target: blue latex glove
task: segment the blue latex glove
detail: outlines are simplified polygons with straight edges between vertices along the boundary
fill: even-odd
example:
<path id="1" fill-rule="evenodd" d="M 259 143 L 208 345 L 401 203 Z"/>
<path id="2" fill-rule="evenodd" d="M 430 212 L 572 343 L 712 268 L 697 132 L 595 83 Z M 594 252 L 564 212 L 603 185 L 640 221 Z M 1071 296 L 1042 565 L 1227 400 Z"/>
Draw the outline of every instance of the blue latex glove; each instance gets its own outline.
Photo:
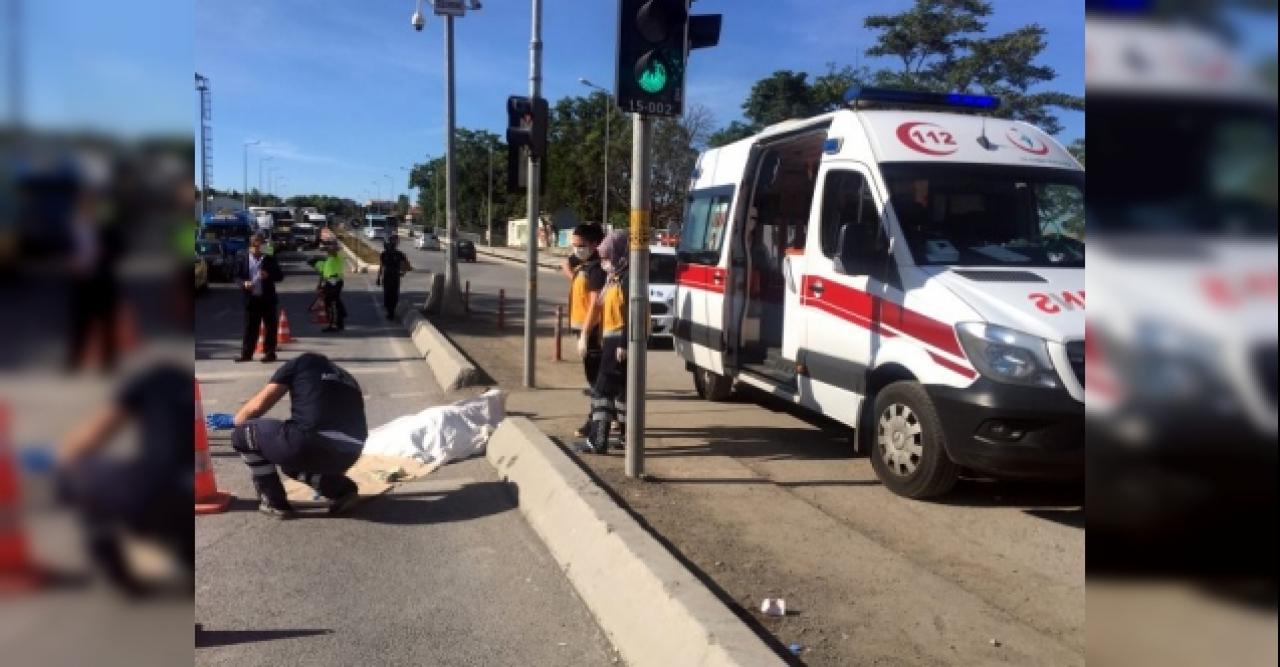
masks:
<path id="1" fill-rule="evenodd" d="M 209 428 L 217 430 L 224 430 L 234 428 L 234 416 L 227 413 L 211 413 L 206 416 L 206 423 Z"/>

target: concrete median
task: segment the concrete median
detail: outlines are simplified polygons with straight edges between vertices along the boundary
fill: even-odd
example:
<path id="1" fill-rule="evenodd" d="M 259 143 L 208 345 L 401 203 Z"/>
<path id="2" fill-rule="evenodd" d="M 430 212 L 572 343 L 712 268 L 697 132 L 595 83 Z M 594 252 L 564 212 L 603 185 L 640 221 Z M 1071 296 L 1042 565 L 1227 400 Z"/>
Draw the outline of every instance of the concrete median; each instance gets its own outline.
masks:
<path id="1" fill-rule="evenodd" d="M 462 354 L 456 346 L 415 308 L 402 306 L 401 322 L 408 331 L 415 347 L 424 358 L 441 388 L 448 391 L 475 384 L 481 381 L 482 374 L 476 366 Z"/>
<path id="2" fill-rule="evenodd" d="M 784 661 L 629 514 L 620 507 L 527 418 L 509 417 L 500 425 L 488 444 L 486 456 L 502 478 L 517 487 L 519 507 L 628 664 L 638 665 L 783 665 Z"/>

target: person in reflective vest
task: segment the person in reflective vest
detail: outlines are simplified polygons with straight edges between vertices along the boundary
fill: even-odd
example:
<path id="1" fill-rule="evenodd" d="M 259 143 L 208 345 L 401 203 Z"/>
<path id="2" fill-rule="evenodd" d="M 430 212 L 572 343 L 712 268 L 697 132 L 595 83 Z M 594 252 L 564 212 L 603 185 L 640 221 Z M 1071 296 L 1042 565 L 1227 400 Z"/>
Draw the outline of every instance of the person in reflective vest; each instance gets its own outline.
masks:
<path id="1" fill-rule="evenodd" d="M 336 242 L 331 242 L 326 246 L 327 256 L 314 266 L 320 275 L 320 289 L 323 295 L 329 324 L 321 331 L 328 332 L 342 331 L 345 327 L 346 308 L 341 299 L 341 295 L 344 282 L 345 264 L 342 258 L 338 256 L 338 247 Z"/>
<path id="2" fill-rule="evenodd" d="M 572 231 L 571 242 L 574 252 L 566 262 L 570 278 L 569 318 L 571 330 L 576 338 L 578 355 L 582 360 L 588 395 L 596 379 L 600 365 L 601 351 L 599 296 L 606 283 L 607 275 L 601 265 L 597 249 L 604 236 L 604 231 L 597 223 L 581 224 Z M 575 433 L 580 437 L 586 437 L 590 422 L 589 415 L 584 425 Z"/>

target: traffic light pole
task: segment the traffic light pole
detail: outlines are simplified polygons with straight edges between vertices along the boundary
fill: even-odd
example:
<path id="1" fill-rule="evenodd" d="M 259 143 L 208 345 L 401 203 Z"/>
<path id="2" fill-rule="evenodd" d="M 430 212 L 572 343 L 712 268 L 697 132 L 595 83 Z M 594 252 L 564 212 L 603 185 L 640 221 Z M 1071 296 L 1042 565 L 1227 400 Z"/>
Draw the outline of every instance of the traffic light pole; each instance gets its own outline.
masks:
<path id="1" fill-rule="evenodd" d="M 527 235 L 526 292 L 524 324 L 523 386 L 530 388 L 535 386 L 537 304 L 538 233 L 540 229 L 540 175 L 539 161 L 531 150 L 527 168 Z M 541 38 L 542 0 L 532 0 L 530 55 L 530 103 L 536 105 L 540 96 L 542 43 Z"/>
<path id="2" fill-rule="evenodd" d="M 454 17 L 450 15 L 445 17 L 446 87 L 446 142 L 445 165 L 445 195 L 447 238 L 444 294 L 441 303 L 441 309 L 444 314 L 457 315 L 463 313 L 463 308 L 456 249 L 459 235 L 456 202 L 454 147 L 455 129 L 454 30 Z"/>
<path id="3" fill-rule="evenodd" d="M 649 269 L 651 150 L 653 117 L 636 113 L 633 117 L 633 144 L 630 228 L 630 241 L 628 319 L 626 422 L 625 474 L 633 479 L 644 475 L 645 396 L 646 388 L 649 294 Z"/>

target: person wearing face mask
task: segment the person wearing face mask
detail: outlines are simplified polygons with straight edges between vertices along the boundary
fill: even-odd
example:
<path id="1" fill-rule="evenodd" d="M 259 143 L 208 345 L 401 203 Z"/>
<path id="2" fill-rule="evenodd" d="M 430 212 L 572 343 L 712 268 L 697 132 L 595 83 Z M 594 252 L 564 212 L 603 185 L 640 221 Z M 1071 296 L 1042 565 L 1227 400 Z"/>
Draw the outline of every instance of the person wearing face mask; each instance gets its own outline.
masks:
<path id="1" fill-rule="evenodd" d="M 613 422 L 619 423 L 619 432 L 625 432 L 626 355 L 628 326 L 649 326 L 647 313 L 644 322 L 634 323 L 627 322 L 628 257 L 629 237 L 626 231 L 614 231 L 602 242 L 598 249 L 602 264 L 608 275 L 607 281 L 599 299 L 600 323 L 602 339 L 601 362 L 593 388 L 591 404 L 591 419 L 586 442 L 579 447 L 580 451 L 602 454 L 608 451 L 608 438 Z"/>
<path id="2" fill-rule="evenodd" d="M 594 384 L 600 364 L 601 345 L 599 323 L 600 313 L 597 305 L 599 296 L 606 283 L 607 276 L 600 264 L 600 259 L 596 251 L 605 234 L 598 224 L 589 223 L 576 226 L 571 235 L 571 244 L 575 252 L 566 263 L 566 268 L 571 267 L 568 274 L 570 278 L 569 317 L 571 329 L 577 341 L 577 353 L 582 360 L 588 391 Z M 585 436 L 590 422 L 589 416 L 583 426 L 576 431 L 578 436 Z"/>

